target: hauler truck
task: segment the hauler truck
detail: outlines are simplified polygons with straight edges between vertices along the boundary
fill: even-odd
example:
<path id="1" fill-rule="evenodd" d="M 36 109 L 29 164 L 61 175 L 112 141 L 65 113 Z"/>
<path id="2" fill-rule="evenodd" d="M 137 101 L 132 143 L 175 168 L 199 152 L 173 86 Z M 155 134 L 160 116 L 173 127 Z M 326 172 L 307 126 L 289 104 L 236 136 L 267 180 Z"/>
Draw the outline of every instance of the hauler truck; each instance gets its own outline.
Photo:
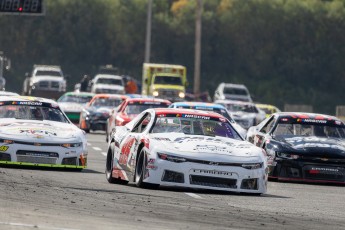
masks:
<path id="1" fill-rule="evenodd" d="M 143 66 L 142 89 L 142 95 L 152 96 L 169 100 L 173 102 L 178 101 L 184 101 L 185 95 L 185 91 L 187 84 L 186 67 L 181 65 L 161 64 L 148 63 L 144 63 Z"/>

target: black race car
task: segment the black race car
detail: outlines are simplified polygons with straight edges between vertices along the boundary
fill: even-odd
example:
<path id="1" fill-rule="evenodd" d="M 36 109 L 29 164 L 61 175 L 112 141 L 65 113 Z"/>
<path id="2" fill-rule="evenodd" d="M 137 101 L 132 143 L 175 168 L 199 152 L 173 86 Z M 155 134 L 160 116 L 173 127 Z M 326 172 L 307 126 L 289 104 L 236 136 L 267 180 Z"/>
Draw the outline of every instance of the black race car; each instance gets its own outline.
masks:
<path id="1" fill-rule="evenodd" d="M 262 148 L 266 151 L 268 159 L 269 178 L 273 179 L 312 182 L 340 183 L 345 184 L 345 126 L 344 122 L 335 117 L 326 115 L 310 113 L 301 113 L 286 112 L 282 113 L 276 113 L 267 118 L 258 125 L 251 127 L 248 131 L 246 139 L 250 142 Z"/>

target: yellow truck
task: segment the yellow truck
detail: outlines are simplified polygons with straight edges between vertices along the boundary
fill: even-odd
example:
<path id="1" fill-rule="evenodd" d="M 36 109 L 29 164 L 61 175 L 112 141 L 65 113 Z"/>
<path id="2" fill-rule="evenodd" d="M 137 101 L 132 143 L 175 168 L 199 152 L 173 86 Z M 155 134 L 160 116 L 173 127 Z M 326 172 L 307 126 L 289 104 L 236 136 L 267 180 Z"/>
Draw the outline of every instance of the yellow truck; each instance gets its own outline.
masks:
<path id="1" fill-rule="evenodd" d="M 185 95 L 185 91 L 187 84 L 186 67 L 181 65 L 161 64 L 148 63 L 144 63 L 143 66 L 142 89 L 142 95 L 152 96 L 169 100 L 173 102 L 178 101 L 184 101 Z"/>

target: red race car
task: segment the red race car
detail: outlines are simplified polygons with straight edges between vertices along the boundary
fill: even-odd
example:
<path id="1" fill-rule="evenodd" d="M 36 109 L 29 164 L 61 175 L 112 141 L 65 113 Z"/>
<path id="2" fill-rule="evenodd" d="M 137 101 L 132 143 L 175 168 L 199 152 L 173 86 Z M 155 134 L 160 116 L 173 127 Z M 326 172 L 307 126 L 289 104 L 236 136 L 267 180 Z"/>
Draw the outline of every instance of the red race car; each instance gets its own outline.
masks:
<path id="1" fill-rule="evenodd" d="M 114 130 L 115 126 L 122 126 L 126 124 L 143 111 L 150 108 L 167 108 L 171 103 L 169 100 L 153 98 L 127 98 L 116 108 L 112 110 L 106 124 L 106 141 L 108 142 L 110 136 L 112 131 Z"/>

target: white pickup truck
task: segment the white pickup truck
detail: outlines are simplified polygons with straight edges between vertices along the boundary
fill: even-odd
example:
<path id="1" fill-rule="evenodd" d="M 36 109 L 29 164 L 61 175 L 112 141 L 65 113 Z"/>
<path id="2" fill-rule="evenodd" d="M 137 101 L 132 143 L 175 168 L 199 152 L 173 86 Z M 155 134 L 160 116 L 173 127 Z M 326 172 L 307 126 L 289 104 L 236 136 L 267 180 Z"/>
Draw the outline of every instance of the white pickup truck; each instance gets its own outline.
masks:
<path id="1" fill-rule="evenodd" d="M 60 66 L 42 65 L 34 65 L 33 70 L 31 74 L 26 73 L 26 78 L 23 85 L 23 95 L 31 96 L 35 96 L 54 99 L 58 99 L 60 96 L 66 92 L 66 80 L 64 76 Z"/>

